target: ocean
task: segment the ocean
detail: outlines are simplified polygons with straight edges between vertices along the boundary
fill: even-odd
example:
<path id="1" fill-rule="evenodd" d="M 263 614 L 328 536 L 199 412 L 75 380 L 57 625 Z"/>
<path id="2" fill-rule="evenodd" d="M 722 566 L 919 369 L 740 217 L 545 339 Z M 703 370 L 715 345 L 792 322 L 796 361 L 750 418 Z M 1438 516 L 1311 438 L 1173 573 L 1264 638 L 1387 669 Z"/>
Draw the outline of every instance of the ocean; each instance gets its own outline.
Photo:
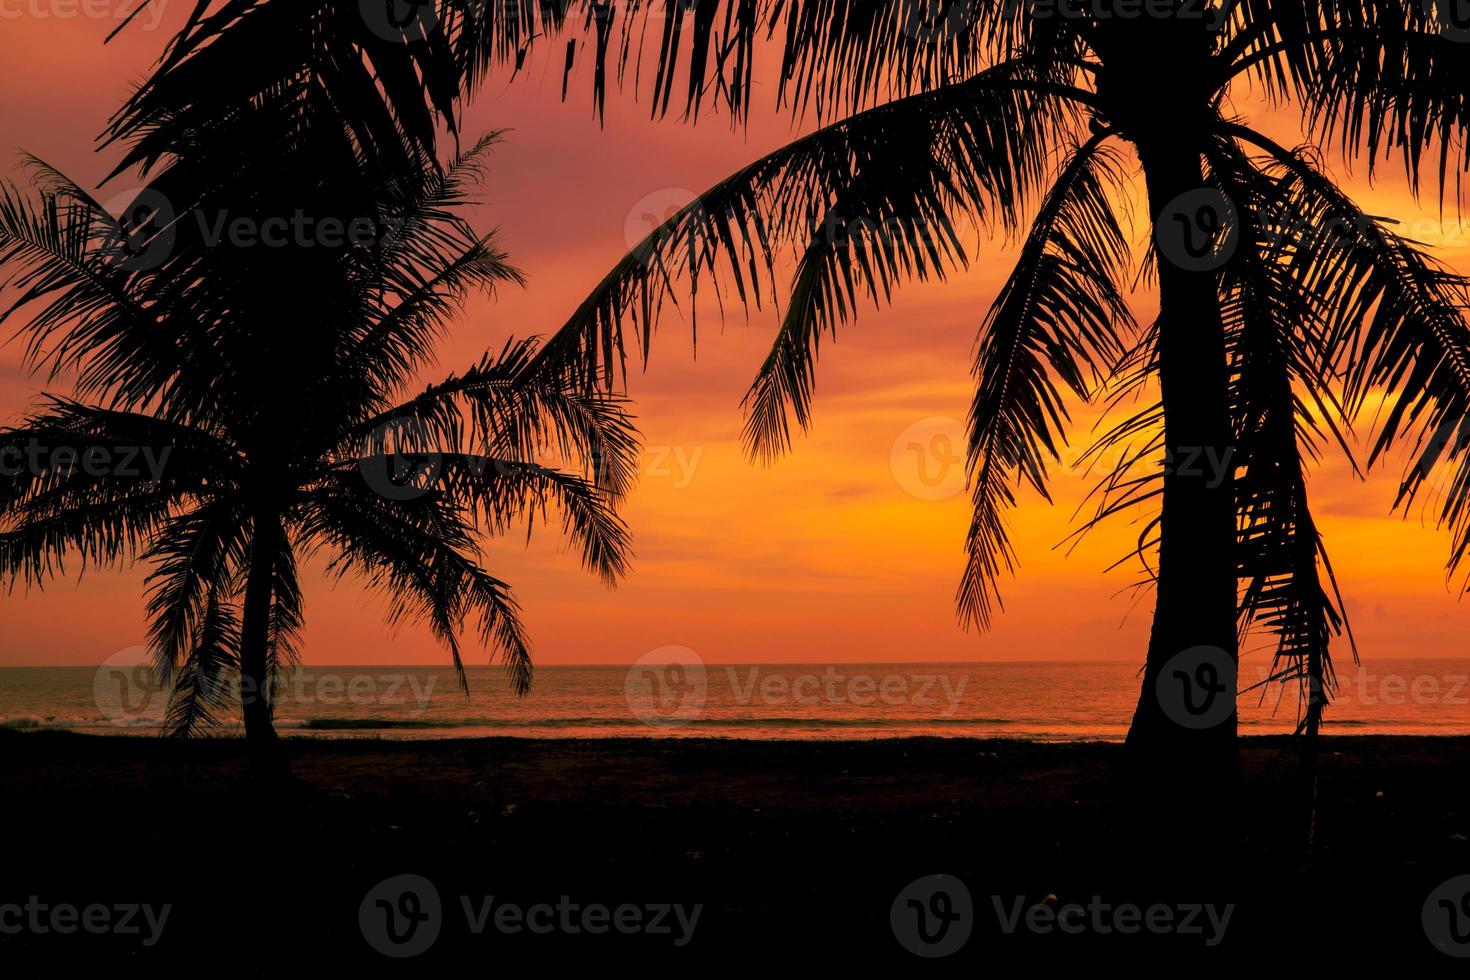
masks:
<path id="1" fill-rule="evenodd" d="M 277 726 L 283 734 L 304 737 L 716 737 L 770 739 L 862 739 L 915 736 L 1000 737 L 1050 741 L 1123 739 L 1138 693 L 1137 665 L 1128 663 L 1034 663 L 793 665 L 709 665 L 686 659 L 674 649 L 630 667 L 541 667 L 529 697 L 515 698 L 498 667 L 469 667 L 469 693 L 462 692 L 450 667 L 302 666 L 285 675 L 275 692 Z M 127 735 L 159 734 L 167 713 L 168 693 L 135 661 L 69 668 L 0 668 L 0 727 Z M 1341 671 L 1340 690 L 1327 715 L 1326 732 L 1342 734 L 1470 734 L 1470 659 L 1391 660 Z M 1297 721 L 1296 688 L 1271 685 L 1240 694 L 1241 731 L 1245 734 L 1290 733 Z M 1264 670 L 1242 669 L 1242 690 L 1264 679 Z M 224 735 L 238 731 L 238 709 L 216 729 Z"/>
<path id="2" fill-rule="evenodd" d="M 1138 697 L 1138 665 L 1126 663 L 823 664 L 817 666 L 704 664 L 669 649 L 630 667 L 540 667 L 531 696 L 516 698 L 498 667 L 469 667 L 469 692 L 463 692 L 449 667 L 296 667 L 275 687 L 276 723 L 284 735 L 325 737 L 458 738 L 493 735 L 533 738 L 637 738 L 860 739 L 953 736 L 1070 741 L 1121 741 Z M 157 736 L 168 713 L 169 696 L 142 663 L 140 654 L 98 667 L 8 667 L 0 670 L 0 727 Z M 1470 735 L 1470 660 L 1394 660 L 1341 671 L 1341 684 L 1323 730 L 1341 735 Z M 1241 732 L 1246 735 L 1291 732 L 1299 717 L 1296 686 L 1268 685 L 1246 691 L 1265 677 L 1248 663 L 1241 673 Z M 238 707 L 218 728 L 223 734 L 238 731 Z"/>

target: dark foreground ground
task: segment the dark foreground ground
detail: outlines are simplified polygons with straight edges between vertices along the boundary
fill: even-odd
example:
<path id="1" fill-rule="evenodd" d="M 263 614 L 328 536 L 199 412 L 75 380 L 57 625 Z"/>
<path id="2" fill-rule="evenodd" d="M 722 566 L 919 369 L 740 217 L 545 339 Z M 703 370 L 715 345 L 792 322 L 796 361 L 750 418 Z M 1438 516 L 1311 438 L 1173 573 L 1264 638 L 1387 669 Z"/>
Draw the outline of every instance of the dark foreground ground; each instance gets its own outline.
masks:
<path id="1" fill-rule="evenodd" d="M 1470 962 L 1434 947 L 1470 955 L 1470 886 L 1435 889 L 1470 869 L 1470 739 L 1360 737 L 1325 741 L 1316 849 L 1307 862 L 1293 814 L 1295 761 L 1280 740 L 1247 741 L 1244 796 L 1234 841 L 1215 833 L 1160 845 L 1146 814 L 1124 807 L 1110 772 L 1118 747 L 934 739 L 856 743 L 692 741 L 291 741 L 296 786 L 280 798 L 247 792 L 238 745 L 40 734 L 0 736 L 0 976 L 73 975 L 82 966 L 157 976 L 433 975 L 454 972 L 538 974 L 564 961 L 660 976 L 683 967 L 786 975 L 818 967 L 1051 977 L 1061 968 L 1132 975 L 1302 975 L 1466 975 Z M 140 905 L 169 910 L 160 930 L 152 928 Z"/>

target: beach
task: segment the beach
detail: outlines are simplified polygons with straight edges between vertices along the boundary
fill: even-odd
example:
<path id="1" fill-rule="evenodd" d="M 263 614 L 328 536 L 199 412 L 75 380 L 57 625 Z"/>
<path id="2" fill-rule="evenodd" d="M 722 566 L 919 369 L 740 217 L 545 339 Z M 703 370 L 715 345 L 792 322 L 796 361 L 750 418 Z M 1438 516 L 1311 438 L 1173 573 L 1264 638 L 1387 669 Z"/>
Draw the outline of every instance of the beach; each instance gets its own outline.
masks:
<path id="1" fill-rule="evenodd" d="M 737 963 L 750 966 L 922 962 L 895 931 L 894 904 L 924 880 L 959 881 L 973 912 L 973 928 L 945 965 L 1044 969 L 1072 964 L 1175 963 L 1195 969 L 1342 967 L 1345 975 L 1381 960 L 1422 966 L 1421 976 L 1460 965 L 1430 945 L 1422 915 L 1427 898 L 1442 882 L 1470 871 L 1470 739 L 1366 736 L 1323 740 L 1316 844 L 1308 862 L 1296 832 L 1297 759 L 1288 739 L 1246 739 L 1238 839 L 1198 841 L 1195 854 L 1151 852 L 1146 818 L 1122 806 L 1113 772 L 1120 746 L 955 739 L 898 739 L 866 742 L 618 739 L 289 740 L 293 784 L 279 793 L 261 794 L 245 782 L 242 744 L 224 739 L 176 742 L 33 732 L 0 734 L 0 786 L 9 854 L 1 897 L 42 926 L 0 935 L 0 961 L 50 969 L 96 962 L 164 975 L 203 963 L 225 975 L 303 975 L 346 963 L 427 971 L 460 963 Z M 386 954 L 372 923 L 379 907 L 435 918 L 431 943 L 408 959 Z M 135 907 L 136 931 L 60 934 L 51 907 Z M 1188 874 L 1191 861 L 1213 848 L 1227 849 L 1229 874 L 1204 886 Z M 373 897 L 405 876 L 433 891 L 401 906 Z"/>

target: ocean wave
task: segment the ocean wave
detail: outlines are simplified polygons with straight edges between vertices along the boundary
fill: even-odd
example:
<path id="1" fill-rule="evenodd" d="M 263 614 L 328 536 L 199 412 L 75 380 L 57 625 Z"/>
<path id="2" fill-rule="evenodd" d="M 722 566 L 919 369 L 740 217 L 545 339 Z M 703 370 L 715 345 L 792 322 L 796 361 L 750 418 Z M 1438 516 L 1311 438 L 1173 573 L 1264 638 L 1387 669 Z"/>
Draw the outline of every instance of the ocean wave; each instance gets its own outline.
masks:
<path id="1" fill-rule="evenodd" d="M 343 730 L 565 729 L 771 729 L 837 730 L 848 729 L 877 729 L 920 730 L 928 728 L 1057 726 L 1057 720 L 987 717 L 941 718 L 888 717 L 830 718 L 808 718 L 785 716 L 706 717 L 658 722 L 619 715 L 596 716 L 507 718 L 467 717 L 451 718 L 347 717 L 277 720 L 277 727 L 320 731 Z"/>
<path id="2" fill-rule="evenodd" d="M 114 719 L 86 716 L 68 717 L 19 715 L 0 717 L 0 728 L 19 730 L 44 729 L 76 730 L 99 729 L 132 729 L 163 728 L 165 721 L 162 717 L 144 717 Z"/>

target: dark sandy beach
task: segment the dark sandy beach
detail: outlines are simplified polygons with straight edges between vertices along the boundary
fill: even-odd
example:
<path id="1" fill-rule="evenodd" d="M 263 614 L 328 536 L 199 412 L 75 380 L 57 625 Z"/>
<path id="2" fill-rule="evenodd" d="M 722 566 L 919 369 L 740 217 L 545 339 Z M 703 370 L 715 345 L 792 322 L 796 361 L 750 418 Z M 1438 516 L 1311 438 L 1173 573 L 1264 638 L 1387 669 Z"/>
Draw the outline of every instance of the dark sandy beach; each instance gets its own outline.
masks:
<path id="1" fill-rule="evenodd" d="M 157 936 L 25 931 L 0 935 L 0 963 L 50 970 L 85 963 L 168 976 L 196 967 L 207 975 L 309 975 L 346 964 L 420 975 L 473 962 L 492 972 L 529 962 L 726 963 L 782 974 L 799 961 L 931 966 L 1040 975 L 1059 965 L 1170 963 L 1275 976 L 1310 968 L 1351 976 L 1387 960 L 1429 976 L 1466 967 L 1432 947 L 1421 922 L 1425 900 L 1440 882 L 1470 871 L 1470 738 L 1330 738 L 1324 744 L 1317 846 L 1308 866 L 1294 832 L 1295 759 L 1278 739 L 1246 742 L 1244 802 L 1236 841 L 1198 840 L 1194 853 L 1157 853 L 1145 821 L 1116 805 L 1112 766 L 1119 747 L 935 739 L 853 743 L 697 741 L 438 741 L 296 740 L 289 743 L 296 785 L 285 795 L 263 801 L 242 789 L 242 747 L 226 740 L 186 743 L 44 734 L 0 737 L 0 789 L 7 854 L 0 903 L 172 907 Z M 910 953 L 893 933 L 889 908 L 909 883 L 933 873 L 958 877 L 974 903 L 974 933 L 957 953 L 932 965 Z M 442 928 L 432 946 L 412 960 L 384 957 L 365 940 L 359 912 L 368 893 L 385 879 L 408 873 L 431 881 L 442 902 Z M 475 933 L 473 913 L 490 905 L 565 907 L 548 935 L 510 919 Z M 1164 901 L 1174 910 L 1172 929 L 1118 929 L 1112 908 Z M 1229 877 L 1202 886 L 1188 872 L 1198 855 L 1222 846 L 1228 853 Z M 1089 926 L 1066 932 L 1042 909 L 1007 931 L 1013 909 L 1084 907 Z M 647 928 L 597 931 L 585 908 L 623 908 Z M 1223 930 L 1194 906 L 1230 911 Z"/>

